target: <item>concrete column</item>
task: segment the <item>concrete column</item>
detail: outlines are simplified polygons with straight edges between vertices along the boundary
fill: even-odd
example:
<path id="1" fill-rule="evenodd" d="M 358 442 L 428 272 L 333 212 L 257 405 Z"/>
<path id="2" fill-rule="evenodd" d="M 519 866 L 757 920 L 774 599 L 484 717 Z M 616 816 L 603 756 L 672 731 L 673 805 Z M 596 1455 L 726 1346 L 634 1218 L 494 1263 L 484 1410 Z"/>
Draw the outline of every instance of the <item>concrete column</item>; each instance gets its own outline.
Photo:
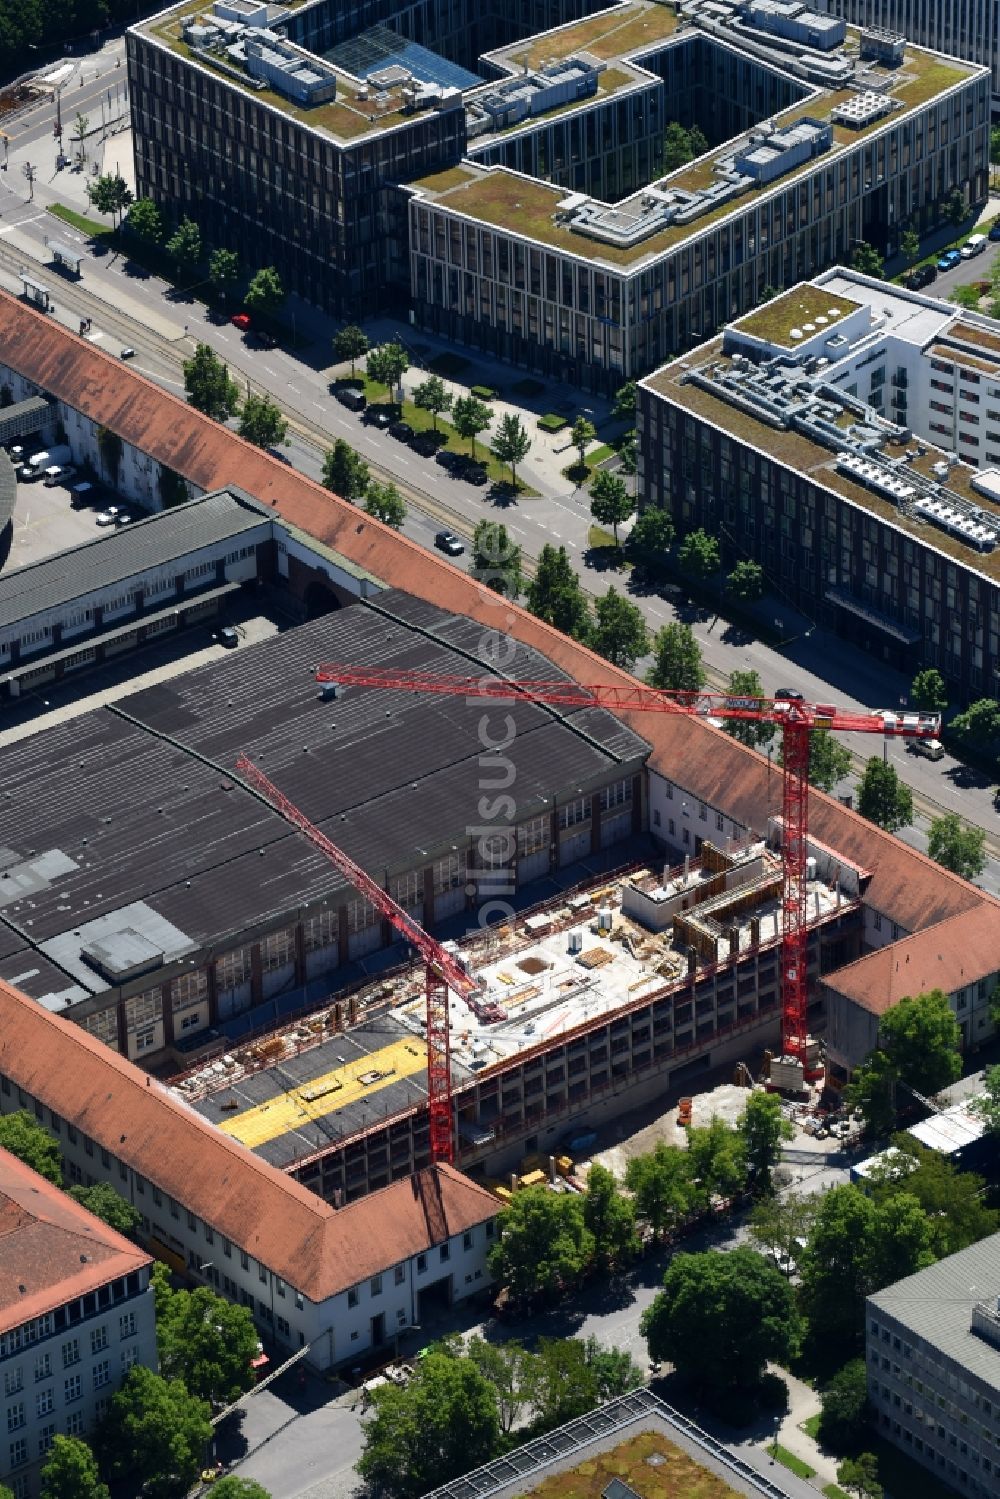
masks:
<path id="1" fill-rule="evenodd" d="M 124 1000 L 119 1000 L 116 1007 L 117 1013 L 118 1046 L 121 1054 L 126 1057 L 128 1056 L 127 1027 L 126 1008 Z"/>
<path id="2" fill-rule="evenodd" d="M 550 869 L 556 869 L 560 868 L 560 851 L 559 831 L 558 810 L 555 806 L 550 815 Z"/>
<path id="3" fill-rule="evenodd" d="M 207 993 L 209 1017 L 209 1024 L 214 1026 L 218 1021 L 219 1016 L 218 999 L 218 990 L 216 964 L 210 956 L 206 961 Z"/>
<path id="4" fill-rule="evenodd" d="M 600 851 L 601 845 L 601 815 L 600 796 L 599 792 L 594 792 L 591 797 L 591 852 L 595 853 Z"/>
<path id="5" fill-rule="evenodd" d="M 263 1001 L 262 977 L 262 966 L 261 945 L 258 941 L 251 945 L 251 1006 L 255 1007 Z"/>
<path id="6" fill-rule="evenodd" d="M 175 1038 L 173 1014 L 171 1002 L 171 982 L 165 982 L 161 987 L 161 1011 L 163 1026 L 164 1044 L 168 1046 L 173 1044 Z"/>
<path id="7" fill-rule="evenodd" d="M 303 922 L 299 919 L 294 926 L 294 951 L 295 981 L 296 985 L 303 985 L 306 981 L 306 962 L 305 943 Z"/>
<path id="8" fill-rule="evenodd" d="M 435 899 L 433 866 L 426 866 L 423 872 L 423 926 L 428 929 L 432 927 L 435 919 Z"/>

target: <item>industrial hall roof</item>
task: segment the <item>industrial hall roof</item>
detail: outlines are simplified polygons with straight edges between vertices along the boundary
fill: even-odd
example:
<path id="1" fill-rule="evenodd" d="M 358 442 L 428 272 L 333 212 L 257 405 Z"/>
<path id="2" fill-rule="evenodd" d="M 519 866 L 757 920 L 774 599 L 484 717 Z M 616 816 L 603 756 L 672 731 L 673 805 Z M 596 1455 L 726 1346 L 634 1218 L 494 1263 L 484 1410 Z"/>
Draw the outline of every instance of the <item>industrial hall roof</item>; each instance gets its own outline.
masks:
<path id="1" fill-rule="evenodd" d="M 271 521 L 273 513 L 248 497 L 222 491 L 107 532 L 82 545 L 10 571 L 0 572 L 0 630 L 153 568 L 190 555 L 207 546 L 236 537 Z M 0 460 L 0 483 L 2 487 L 3 464 Z"/>
<path id="2" fill-rule="evenodd" d="M 151 1257 L 6 1150 L 0 1148 L 0 1333 L 8 1331 L 150 1264 Z"/>
<path id="3" fill-rule="evenodd" d="M 449 563 L 370 517 L 360 516 L 357 508 L 188 406 L 141 375 L 8 294 L 0 292 L 0 361 L 206 490 L 236 485 L 275 508 L 280 517 L 393 587 L 479 622 L 486 631 L 503 631 L 539 652 L 577 681 L 621 685 L 635 680 L 518 606 L 502 600 Z M 865 900 L 909 933 L 979 906 L 992 910 L 1000 922 L 1000 903 L 821 792 L 810 796 L 813 835 L 874 873 Z M 780 781 L 769 775 L 766 759 L 705 722 L 673 714 L 631 714 L 621 711 L 616 715 L 650 743 L 649 767 L 750 828 L 763 829 L 770 813 L 780 810 Z"/>
<path id="4" fill-rule="evenodd" d="M 500 1205 L 491 1194 L 448 1165 L 436 1165 L 337 1209 L 209 1124 L 153 1079 L 69 1021 L 51 1014 L 0 980 L 0 1073 L 170 1196 L 317 1304 L 393 1265 L 495 1216 Z M 0 1248 L 0 1288 L 6 1257 Z"/>
<path id="5" fill-rule="evenodd" d="M 233 774 L 237 755 L 245 751 L 311 819 L 380 881 L 450 856 L 482 822 L 483 787 L 499 784 L 490 745 L 500 744 L 512 770 L 510 823 L 549 813 L 557 802 L 641 770 L 648 745 L 604 709 L 561 712 L 523 702 L 497 705 L 484 715 L 483 704 L 421 694 L 344 690 L 328 701 L 314 680 L 314 665 L 324 660 L 403 665 L 446 672 L 481 671 L 482 627 L 409 595 L 387 591 L 43 731 L 0 750 L 3 822 L 0 856 L 0 923 L 66 975 L 40 999 L 54 1009 L 212 946 L 238 946 L 241 933 L 296 918 L 302 907 L 343 897 L 350 887 L 339 871 Z M 549 677 L 557 670 L 531 646 L 519 645 L 508 668 L 516 677 Z"/>

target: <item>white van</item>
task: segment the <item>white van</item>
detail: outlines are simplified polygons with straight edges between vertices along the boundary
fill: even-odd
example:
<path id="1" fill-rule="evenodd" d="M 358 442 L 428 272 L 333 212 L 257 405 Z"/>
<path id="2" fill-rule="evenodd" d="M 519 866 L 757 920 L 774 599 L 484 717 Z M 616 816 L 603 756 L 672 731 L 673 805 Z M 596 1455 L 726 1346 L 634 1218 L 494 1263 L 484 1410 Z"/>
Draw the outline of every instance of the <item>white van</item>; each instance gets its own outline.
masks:
<path id="1" fill-rule="evenodd" d="M 986 236 L 982 234 L 973 234 L 960 249 L 960 256 L 964 259 L 968 260 L 983 252 L 987 247 L 988 241 Z"/>

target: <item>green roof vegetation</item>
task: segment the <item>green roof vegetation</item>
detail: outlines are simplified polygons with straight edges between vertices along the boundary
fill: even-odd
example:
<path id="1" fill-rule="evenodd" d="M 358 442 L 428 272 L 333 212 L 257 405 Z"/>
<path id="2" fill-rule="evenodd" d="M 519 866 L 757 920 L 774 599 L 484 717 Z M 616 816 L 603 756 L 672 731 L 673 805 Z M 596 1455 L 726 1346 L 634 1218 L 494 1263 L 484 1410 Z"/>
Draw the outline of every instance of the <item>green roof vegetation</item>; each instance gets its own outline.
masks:
<path id="1" fill-rule="evenodd" d="M 618 1478 L 646 1499 L 737 1499 L 735 1491 L 723 1480 L 657 1431 L 645 1431 L 623 1442 L 610 1451 L 597 1454 L 562 1472 L 551 1474 L 535 1488 L 525 1491 L 529 1499 L 599 1499 L 612 1479 Z"/>
<path id="2" fill-rule="evenodd" d="M 677 28 L 677 16 L 663 4 L 644 4 L 634 0 L 626 8 L 617 7 L 584 19 L 573 25 L 546 32 L 533 39 L 529 46 L 518 50 L 513 60 L 535 68 L 548 60 L 562 58 L 583 50 L 603 60 L 620 57 L 649 43 L 669 38 Z"/>
<path id="3" fill-rule="evenodd" d="M 823 316 L 831 326 L 836 323 L 834 308 L 840 317 L 856 310 L 860 304 L 844 297 L 832 295 L 829 290 L 805 282 L 774 298 L 732 325 L 736 330 L 749 336 L 791 347 L 798 341 L 791 339 L 791 330 Z"/>

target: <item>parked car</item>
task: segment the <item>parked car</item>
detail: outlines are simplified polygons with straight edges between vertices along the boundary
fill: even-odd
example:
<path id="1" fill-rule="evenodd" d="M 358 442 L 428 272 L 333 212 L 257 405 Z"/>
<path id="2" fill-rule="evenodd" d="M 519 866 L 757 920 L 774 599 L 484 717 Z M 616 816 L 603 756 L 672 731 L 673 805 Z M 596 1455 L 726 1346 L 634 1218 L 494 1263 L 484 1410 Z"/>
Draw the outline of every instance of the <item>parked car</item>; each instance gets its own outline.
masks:
<path id="1" fill-rule="evenodd" d="M 947 251 L 940 257 L 936 263 L 936 269 L 940 272 L 948 271 L 961 263 L 961 256 L 958 250 L 952 249 Z"/>
<path id="2" fill-rule="evenodd" d="M 131 347 L 123 347 L 120 351 L 119 358 L 124 361 L 130 360 L 135 357 L 135 349 Z"/>
<path id="3" fill-rule="evenodd" d="M 277 339 L 269 332 L 257 328 L 255 335 L 255 339 L 257 344 L 261 347 L 268 350 L 273 349 L 277 346 Z"/>
<path id="4" fill-rule="evenodd" d="M 96 523 L 99 527 L 108 527 L 116 524 L 117 514 L 115 507 L 112 507 L 97 514 Z"/>
<path id="5" fill-rule="evenodd" d="M 486 485 L 490 480 L 486 469 L 481 463 L 470 460 L 462 475 L 466 481 L 478 487 Z"/>
<path id="6" fill-rule="evenodd" d="M 989 230 L 988 239 L 993 242 L 1000 241 L 1000 216 L 993 221 Z"/>
<path id="7" fill-rule="evenodd" d="M 237 630 L 231 626 L 223 626 L 218 633 L 218 639 L 220 644 L 226 648 L 233 649 L 239 644 L 239 636 Z"/>
<path id="8" fill-rule="evenodd" d="M 115 524 L 119 526 L 131 524 L 135 518 L 130 512 L 119 508 L 114 517 Z"/>
<path id="9" fill-rule="evenodd" d="M 337 400 L 346 407 L 354 412 L 364 411 L 367 405 L 367 398 L 362 391 L 352 386 L 342 386 L 335 389 L 334 393 Z"/>
<path id="10" fill-rule="evenodd" d="M 35 482 L 42 479 L 44 475 L 44 469 L 30 464 L 24 464 L 16 471 L 16 477 L 20 482 L 29 483 Z"/>
<path id="11" fill-rule="evenodd" d="M 919 290 L 931 284 L 936 278 L 938 273 L 936 266 L 931 262 L 916 268 L 907 279 L 907 284 L 910 289 Z"/>
<path id="12" fill-rule="evenodd" d="M 244 332 L 249 331 L 251 327 L 251 318 L 246 312 L 240 312 L 230 316 L 230 321 L 231 325 Z"/>
<path id="13" fill-rule="evenodd" d="M 67 482 L 75 476 L 75 470 L 70 466 L 65 467 L 58 465 L 53 465 L 44 470 L 44 487 L 55 487 Z"/>
<path id="14" fill-rule="evenodd" d="M 423 456 L 433 456 L 437 453 L 439 445 L 432 433 L 426 431 L 416 433 L 410 444 L 414 451 Z"/>
<path id="15" fill-rule="evenodd" d="M 963 260 L 971 259 L 985 251 L 988 242 L 986 236 L 982 234 L 973 234 L 960 249 L 959 254 Z"/>
<path id="16" fill-rule="evenodd" d="M 908 742 L 908 747 L 911 752 L 934 761 L 940 760 L 945 754 L 944 745 L 937 738 L 913 739 Z"/>
<path id="17" fill-rule="evenodd" d="M 774 696 L 775 700 L 798 701 L 804 701 L 804 696 L 802 692 L 788 687 L 779 687 L 775 692 Z"/>
<path id="18" fill-rule="evenodd" d="M 435 534 L 435 546 L 450 556 L 457 556 L 463 554 L 465 550 L 464 545 L 454 533 L 444 530 Z"/>
<path id="19" fill-rule="evenodd" d="M 366 407 L 363 419 L 366 424 L 374 426 L 379 430 L 386 430 L 392 425 L 393 419 L 388 411 L 380 407 Z"/>
<path id="20" fill-rule="evenodd" d="M 415 435 L 414 430 L 410 424 L 404 421 L 398 421 L 391 424 L 388 430 L 390 435 L 402 442 L 409 443 Z"/>

